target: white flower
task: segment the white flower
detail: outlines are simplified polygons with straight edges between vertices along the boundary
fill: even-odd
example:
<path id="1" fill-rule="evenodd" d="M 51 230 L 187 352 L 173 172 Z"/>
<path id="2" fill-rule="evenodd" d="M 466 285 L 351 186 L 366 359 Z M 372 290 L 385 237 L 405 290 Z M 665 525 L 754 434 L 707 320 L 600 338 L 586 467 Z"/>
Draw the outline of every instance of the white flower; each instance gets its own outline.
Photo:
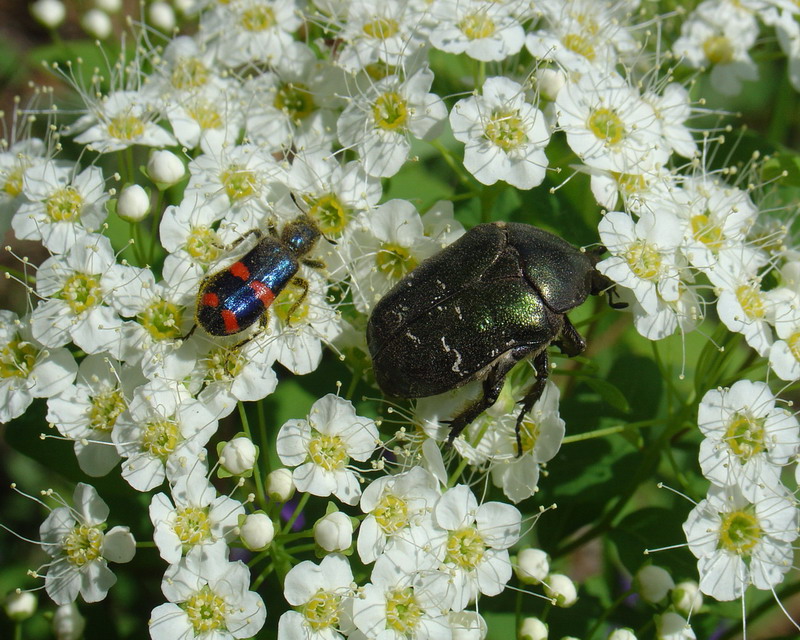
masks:
<path id="1" fill-rule="evenodd" d="M 392 541 L 409 539 L 416 527 L 432 526 L 431 516 L 433 507 L 440 495 L 439 484 L 433 474 L 416 465 L 406 472 L 395 475 L 379 477 L 368 485 L 361 496 L 360 508 L 366 515 L 359 528 L 357 547 L 359 556 L 365 564 L 373 562 L 392 545 Z"/>
<path id="2" fill-rule="evenodd" d="M 34 165 L 27 169 L 23 175 L 23 193 L 29 202 L 22 203 L 12 219 L 12 226 L 18 239 L 39 240 L 52 252 L 62 253 L 72 246 L 80 236 L 98 229 L 106 217 L 104 203 L 108 198 L 101 168 L 91 166 L 78 174 L 75 164 L 50 161 L 44 164 Z"/>
<path id="3" fill-rule="evenodd" d="M 46 398 L 59 394 L 70 386 L 75 378 L 78 368 L 72 355 L 66 348 L 46 349 L 32 337 L 28 318 L 19 319 L 12 311 L 0 310 L 0 423 L 5 423 L 22 415 L 36 397 Z"/>
<path id="4" fill-rule="evenodd" d="M 156 123 L 159 115 L 152 106 L 144 101 L 142 94 L 136 91 L 116 91 L 105 97 L 99 102 L 89 105 L 90 113 L 80 118 L 71 128 L 70 132 L 83 131 L 74 140 L 99 153 L 106 153 L 123 150 L 133 145 L 141 145 L 159 147 L 175 145 L 175 140 L 171 134 Z"/>
<path id="5" fill-rule="evenodd" d="M 578 79 L 567 82 L 556 98 L 556 107 L 559 127 L 566 133 L 569 146 L 584 163 L 591 167 L 629 174 L 641 174 L 665 163 L 669 155 L 669 148 L 663 140 L 660 123 L 652 106 L 642 99 L 637 90 L 613 72 L 603 73 L 592 71 L 581 75 Z"/>
<path id="6" fill-rule="evenodd" d="M 361 462 L 369 458 L 379 443 L 378 432 L 374 421 L 356 415 L 353 404 L 331 393 L 313 403 L 306 420 L 290 420 L 282 426 L 278 434 L 276 444 L 277 452 L 283 464 L 294 467 L 293 480 L 298 490 L 320 496 L 334 495 L 346 504 L 355 504 L 362 493 L 356 474 L 349 466 L 351 458 Z"/>
<path id="7" fill-rule="evenodd" d="M 315 522 L 313 526 L 314 541 L 323 549 L 328 552 L 345 551 L 349 549 L 352 544 L 353 532 L 354 528 L 351 518 L 346 514 L 340 511 L 334 511 L 327 514 Z"/>
<path id="8" fill-rule="evenodd" d="M 431 22 L 433 26 L 429 34 L 430 41 L 433 46 L 445 52 L 457 54 L 464 53 L 471 58 L 486 62 L 503 60 L 518 53 L 525 42 L 525 33 L 519 22 L 502 3 L 486 3 L 475 0 L 439 0 L 434 4 Z"/>
<path id="9" fill-rule="evenodd" d="M 167 569 L 161 585 L 162 592 L 170 602 L 154 607 L 149 620 L 150 635 L 153 640 L 172 640 L 176 638 L 195 638 L 199 640 L 224 640 L 253 637 L 263 626 L 266 616 L 266 611 L 262 598 L 255 592 L 249 590 L 250 572 L 242 561 L 228 562 L 228 546 L 221 540 L 212 544 L 195 547 L 181 560 Z"/>
<path id="10" fill-rule="evenodd" d="M 23 622 L 33 616 L 36 611 L 38 601 L 37 596 L 30 592 L 26 591 L 13 591 L 6 595 L 2 604 L 6 615 L 15 623 Z"/>
<path id="11" fill-rule="evenodd" d="M 777 334 L 780 339 L 775 341 L 770 348 L 769 355 L 770 366 L 782 380 L 791 381 L 800 378 L 800 311 L 798 311 L 798 303 L 796 291 L 789 285 L 789 287 L 774 289 L 765 295 L 772 297 L 771 314 L 774 318 L 773 323 Z"/>
<path id="12" fill-rule="evenodd" d="M 201 454 L 205 455 L 204 446 L 217 429 L 217 419 L 200 403 L 189 395 L 184 387 L 164 382 L 151 382 L 137 389 L 126 413 L 121 416 L 111 436 L 118 452 L 125 460 L 122 467 L 122 476 L 138 491 L 148 491 L 160 485 L 168 474 L 172 478 L 177 477 L 183 469 L 191 468 Z"/>
<path id="13" fill-rule="evenodd" d="M 667 85 L 660 95 L 648 92 L 641 97 L 653 106 L 655 113 L 661 124 L 664 140 L 675 152 L 684 157 L 691 158 L 697 153 L 697 145 L 690 130 L 685 124 L 686 120 L 692 115 L 692 111 L 689 93 L 685 87 L 678 83 L 673 82 Z"/>
<path id="14" fill-rule="evenodd" d="M 703 597 L 699 587 L 698 583 L 692 580 L 686 580 L 677 584 L 671 592 L 670 597 L 671 602 L 678 612 L 685 616 L 690 617 L 701 609 L 703 602 Z"/>
<path id="15" fill-rule="evenodd" d="M 368 175 L 379 177 L 389 177 L 395 175 L 407 159 L 411 148 L 409 134 L 420 139 L 431 139 L 437 135 L 447 115 L 447 109 L 440 97 L 429 92 L 434 78 L 432 71 L 428 67 L 423 67 L 404 80 L 396 75 L 391 75 L 375 83 L 361 96 L 354 98 L 341 114 L 337 123 L 339 142 L 346 147 L 355 147 Z"/>
<path id="16" fill-rule="evenodd" d="M 456 139 L 465 143 L 464 167 L 483 184 L 490 185 L 502 180 L 520 189 L 529 189 L 540 184 L 543 180 L 548 162 L 543 150 L 550 140 L 550 136 L 543 113 L 527 101 L 523 86 L 505 77 L 492 77 L 485 81 L 480 95 L 464 99 L 456 103 L 450 114 L 450 122 Z"/>
<path id="17" fill-rule="evenodd" d="M 171 483 L 170 492 L 172 499 L 163 493 L 154 494 L 149 507 L 150 519 L 154 526 L 153 538 L 163 559 L 170 564 L 176 564 L 181 557 L 196 546 L 212 544 L 219 540 L 229 542 L 236 538 L 239 517 L 244 515 L 244 508 L 240 502 L 224 495 L 218 495 L 214 487 L 207 478 L 207 466 L 197 461 L 187 472 L 180 475 Z"/>
<path id="18" fill-rule="evenodd" d="M 705 394 L 699 406 L 698 425 L 705 438 L 700 446 L 699 457 L 702 474 L 718 487 L 737 486 L 748 499 L 754 500 L 757 492 L 779 484 L 782 468 L 795 456 L 800 440 L 800 427 L 792 412 L 776 406 L 776 398 L 765 383 L 739 380 L 728 389 L 712 389 Z"/>
<path id="19" fill-rule="evenodd" d="M 695 640 L 696 636 L 688 621 L 678 614 L 670 611 L 667 612 L 657 617 L 657 640 Z"/>
<path id="20" fill-rule="evenodd" d="M 107 566 L 107 561 L 123 563 L 129 562 L 135 554 L 135 541 L 127 527 L 118 526 L 104 532 L 109 509 L 93 487 L 79 482 L 73 494 L 74 508 L 64 506 L 54 509 L 40 527 L 41 546 L 53 559 L 48 568 L 44 588 L 56 604 L 63 605 L 74 601 L 79 593 L 86 602 L 96 602 L 104 599 L 111 586 L 116 582 L 116 578 Z"/>
<path id="21" fill-rule="evenodd" d="M 0 152 L 0 232 L 4 233 L 8 230 L 12 216 L 22 202 L 26 200 L 23 192 L 24 188 L 24 175 L 25 171 L 36 164 L 45 164 L 50 161 L 46 160 L 44 156 L 46 148 L 42 140 L 35 138 L 26 138 L 13 144 L 6 150 Z"/>
<path id="22" fill-rule="evenodd" d="M 180 204 L 167 207 L 162 216 L 159 228 L 159 235 L 163 247 L 181 261 L 197 264 L 205 270 L 222 256 L 224 251 L 224 243 L 213 226 L 228 212 L 228 205 L 223 198 L 208 198 L 197 191 L 184 196 Z"/>
<path id="23" fill-rule="evenodd" d="M 457 485 L 444 493 L 434 508 L 434 519 L 437 525 L 447 531 L 447 539 L 442 549 L 442 568 L 438 573 L 426 575 L 431 588 L 447 593 L 448 600 L 452 600 L 451 609 L 458 611 L 462 610 L 480 593 L 491 596 L 501 593 L 512 574 L 508 550 L 519 539 L 521 519 L 520 512 L 512 506 L 498 502 L 488 502 L 478 506 L 477 500 L 467 485 Z"/>
<path id="24" fill-rule="evenodd" d="M 346 598 L 351 597 L 353 584 L 353 574 L 347 559 L 338 553 L 325 556 L 319 565 L 306 561 L 299 563 L 288 572 L 284 580 L 284 595 L 287 602 L 298 610 L 284 613 L 278 623 L 278 640 L 337 640 L 342 637 L 339 632 L 340 625 L 345 622 L 343 605 Z"/>
<path id="25" fill-rule="evenodd" d="M 232 144 L 238 139 L 243 125 L 244 115 L 240 108 L 240 86 L 234 81 L 228 78 L 212 77 L 200 87 L 190 92 L 184 92 L 166 104 L 164 110 L 179 143 L 190 149 L 198 147 L 202 138 L 213 132 Z"/>
<path id="26" fill-rule="evenodd" d="M 793 542 L 798 537 L 796 505 L 783 492 L 780 485 L 771 486 L 765 491 L 758 491 L 754 501 L 748 501 L 737 488 L 722 488 L 711 485 L 707 497 L 692 510 L 683 526 L 690 550 L 697 557 L 701 591 L 721 602 L 741 598 L 750 584 L 759 589 L 770 590 L 782 581 L 792 566 Z"/>
<path id="27" fill-rule="evenodd" d="M 123 321 L 112 307 L 106 305 L 112 294 L 124 286 L 125 270 L 116 264 L 115 254 L 107 237 L 92 234 L 81 236 L 62 254 L 57 254 L 44 261 L 38 271 L 36 286 L 38 294 L 44 299 L 33 312 L 31 318 L 31 328 L 36 339 L 50 347 L 62 346 L 71 341 L 89 354 L 109 351 L 115 358 L 121 359 L 124 349 Z"/>
<path id="28" fill-rule="evenodd" d="M 87 474 L 94 477 L 105 476 L 121 459 L 112 443 L 112 432 L 119 417 L 126 409 L 134 388 L 146 381 L 134 368 L 120 366 L 119 362 L 110 360 L 105 355 L 88 355 L 80 364 L 77 381 L 59 394 L 48 399 L 47 421 L 55 424 L 61 434 L 74 441 L 74 449 L 79 466 Z"/>

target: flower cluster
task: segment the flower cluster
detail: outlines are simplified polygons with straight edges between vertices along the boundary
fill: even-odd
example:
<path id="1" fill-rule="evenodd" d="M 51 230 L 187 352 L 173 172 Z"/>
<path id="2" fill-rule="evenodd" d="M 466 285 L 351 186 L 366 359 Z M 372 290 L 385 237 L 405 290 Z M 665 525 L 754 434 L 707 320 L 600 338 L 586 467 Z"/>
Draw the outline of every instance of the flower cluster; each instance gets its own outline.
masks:
<path id="1" fill-rule="evenodd" d="M 560 323 L 547 339 L 506 336 L 499 327 L 515 308 L 473 327 L 500 349 L 480 363 L 480 346 L 453 390 L 400 407 L 350 402 L 372 383 L 364 327 L 377 302 L 417 266 L 463 235 L 466 221 L 491 221 L 521 202 L 542 206 L 515 221 L 554 227 L 562 207 L 584 217 L 571 237 L 590 241 L 591 290 L 629 313 L 638 336 L 654 343 L 711 326 L 721 347 L 747 343 L 746 364 L 733 375 L 710 344 L 699 355 L 693 394 L 663 421 L 651 414 L 628 430 L 669 422 L 658 446 L 677 438 L 698 406 L 699 467 L 712 488 L 683 524 L 690 551 L 698 558 L 699 590 L 721 601 L 742 597 L 747 587 L 774 589 L 790 572 L 799 519 L 791 481 L 782 470 L 798 462 L 799 422 L 769 383 L 800 381 L 800 263 L 785 205 L 776 200 L 757 153 L 745 164 L 723 166 L 713 157 L 722 144 L 719 128 L 693 126 L 707 110 L 692 78 L 707 69 L 714 89 L 732 95 L 759 76 L 751 54 L 763 25 L 775 29 L 794 86 L 800 91 L 800 10 L 783 0 L 706 0 L 685 16 L 645 20 L 635 1 L 471 0 L 185 0 L 148 3 L 135 47 L 106 70 L 53 65 L 83 103 L 78 119 L 52 123 L 36 132 L 38 108 L 18 108 L 11 134 L 0 151 L 0 229 L 41 245 L 45 260 L 6 271 L 29 297 L 18 313 L 0 310 L 0 422 L 24 421 L 33 402 L 46 403 L 46 421 L 73 446 L 80 470 L 96 480 L 117 472 L 133 491 L 147 494 L 153 541 L 166 567 L 160 587 L 165 599 L 148 619 L 151 638 L 250 638 L 270 619 L 280 638 L 485 638 L 484 599 L 501 594 L 515 574 L 521 585 L 540 584 L 556 606 L 571 607 L 578 592 L 568 576 L 551 572 L 544 552 L 520 548 L 524 515 L 516 506 L 536 495 L 558 459 L 571 413 L 560 404 L 588 391 L 614 406 L 583 411 L 588 425 L 631 411 L 631 396 L 604 378 L 603 364 L 547 381 L 548 345 L 574 356 L 584 347 L 561 309 L 549 309 Z M 131 561 L 135 539 L 124 525 L 105 532 L 108 510 L 93 487 L 80 483 L 72 508 L 55 508 L 39 530 L 43 548 L 51 557 L 44 588 L 57 605 L 103 600 L 115 580 L 106 563 Z M 699 605 L 697 592 L 648 567 L 637 573 L 635 589 L 651 604 L 673 598 L 657 619 L 658 637 L 695 637 L 686 620 Z M 314 399 L 286 389 L 311 372 L 331 387 L 330 353 L 337 354 L 352 376 L 344 394 L 314 387 Z M 117 2 L 106 0 L 82 15 L 83 28 L 99 40 L 111 35 Z M 497 399 L 444 451 L 453 418 L 489 395 Z M 484 286 L 501 291 L 513 276 L 549 304 L 523 259 Z M 526 364 L 511 370 L 501 392 L 492 377 L 520 345 L 537 356 L 535 378 Z M 66 18 L 61 0 L 37 0 L 30 9 L 51 30 Z M 547 637 L 545 622 L 532 617 L 519 625 L 530 638 Z M 266 579 L 279 582 L 285 604 L 259 588 Z M 603 321 L 600 313 L 583 321 L 592 340 Z M 621 432 L 608 424 L 585 439 Z M 633 631 L 609 628 L 612 638 L 633 638 Z M 608 527 L 620 512 L 609 510 L 599 521 Z M 328 510 L 306 529 L 322 501 Z M 572 550 L 566 531 L 556 551 Z M 578 185 L 571 200 L 558 192 Z M 174 31 L 179 16 L 191 29 Z"/>

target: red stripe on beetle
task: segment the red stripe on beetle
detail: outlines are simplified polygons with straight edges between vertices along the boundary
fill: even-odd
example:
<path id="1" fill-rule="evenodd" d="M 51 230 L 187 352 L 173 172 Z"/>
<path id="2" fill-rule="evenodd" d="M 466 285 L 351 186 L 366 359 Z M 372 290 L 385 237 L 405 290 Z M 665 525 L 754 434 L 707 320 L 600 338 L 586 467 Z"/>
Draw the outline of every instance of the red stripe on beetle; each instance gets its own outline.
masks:
<path id="1" fill-rule="evenodd" d="M 275 296 L 270 288 L 258 281 L 253 281 L 248 285 L 254 292 L 257 298 L 262 302 L 265 307 L 270 305 L 273 300 L 274 300 Z"/>
<path id="2" fill-rule="evenodd" d="M 240 260 L 231 265 L 230 270 L 231 274 L 239 278 L 244 281 L 248 280 L 250 276 L 249 270 Z"/>
<path id="3" fill-rule="evenodd" d="M 215 307 L 219 306 L 219 299 L 218 295 L 212 292 L 210 292 L 203 295 L 201 303 L 204 306 Z"/>
<path id="4" fill-rule="evenodd" d="M 221 314 L 224 324 L 226 333 L 230 334 L 235 333 L 239 330 L 239 324 L 237 319 L 235 315 L 232 311 L 228 310 L 222 310 Z"/>

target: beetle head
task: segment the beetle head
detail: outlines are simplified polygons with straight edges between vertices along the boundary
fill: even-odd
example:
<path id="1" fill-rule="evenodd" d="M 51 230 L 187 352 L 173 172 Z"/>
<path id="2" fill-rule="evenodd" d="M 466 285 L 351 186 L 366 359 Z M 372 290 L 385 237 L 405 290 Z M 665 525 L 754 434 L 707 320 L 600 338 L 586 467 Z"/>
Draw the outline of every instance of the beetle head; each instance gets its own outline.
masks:
<path id="1" fill-rule="evenodd" d="M 592 272 L 591 279 L 591 294 L 596 295 L 606 294 L 609 306 L 614 309 L 623 309 L 628 307 L 628 303 L 612 300 L 615 296 L 619 299 L 619 295 L 616 290 L 616 283 L 595 268 Z M 591 259 L 593 265 L 596 265 L 607 250 L 604 246 L 600 245 L 585 252 Z"/>

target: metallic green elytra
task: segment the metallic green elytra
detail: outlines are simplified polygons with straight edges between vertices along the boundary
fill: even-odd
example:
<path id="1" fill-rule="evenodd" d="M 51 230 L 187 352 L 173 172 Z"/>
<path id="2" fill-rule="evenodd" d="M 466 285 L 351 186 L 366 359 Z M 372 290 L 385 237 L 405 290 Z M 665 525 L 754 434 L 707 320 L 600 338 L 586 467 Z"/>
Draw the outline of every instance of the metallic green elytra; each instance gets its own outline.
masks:
<path id="1" fill-rule="evenodd" d="M 590 295 L 612 290 L 613 283 L 594 268 L 601 252 L 583 252 L 553 234 L 527 224 L 498 222 L 474 227 L 455 242 L 422 263 L 397 284 L 376 305 L 367 324 L 367 340 L 378 385 L 386 395 L 407 398 L 427 397 L 451 390 L 476 380 L 483 380 L 483 396 L 452 419 L 449 444 L 479 415 L 496 402 L 509 370 L 522 359 L 531 358 L 538 377 L 521 402 L 523 408 L 517 420 L 517 445 L 521 454 L 519 428 L 523 418 L 542 394 L 549 371 L 548 345 L 553 344 L 569 357 L 583 352 L 587 345 L 565 314 L 582 303 Z"/>

